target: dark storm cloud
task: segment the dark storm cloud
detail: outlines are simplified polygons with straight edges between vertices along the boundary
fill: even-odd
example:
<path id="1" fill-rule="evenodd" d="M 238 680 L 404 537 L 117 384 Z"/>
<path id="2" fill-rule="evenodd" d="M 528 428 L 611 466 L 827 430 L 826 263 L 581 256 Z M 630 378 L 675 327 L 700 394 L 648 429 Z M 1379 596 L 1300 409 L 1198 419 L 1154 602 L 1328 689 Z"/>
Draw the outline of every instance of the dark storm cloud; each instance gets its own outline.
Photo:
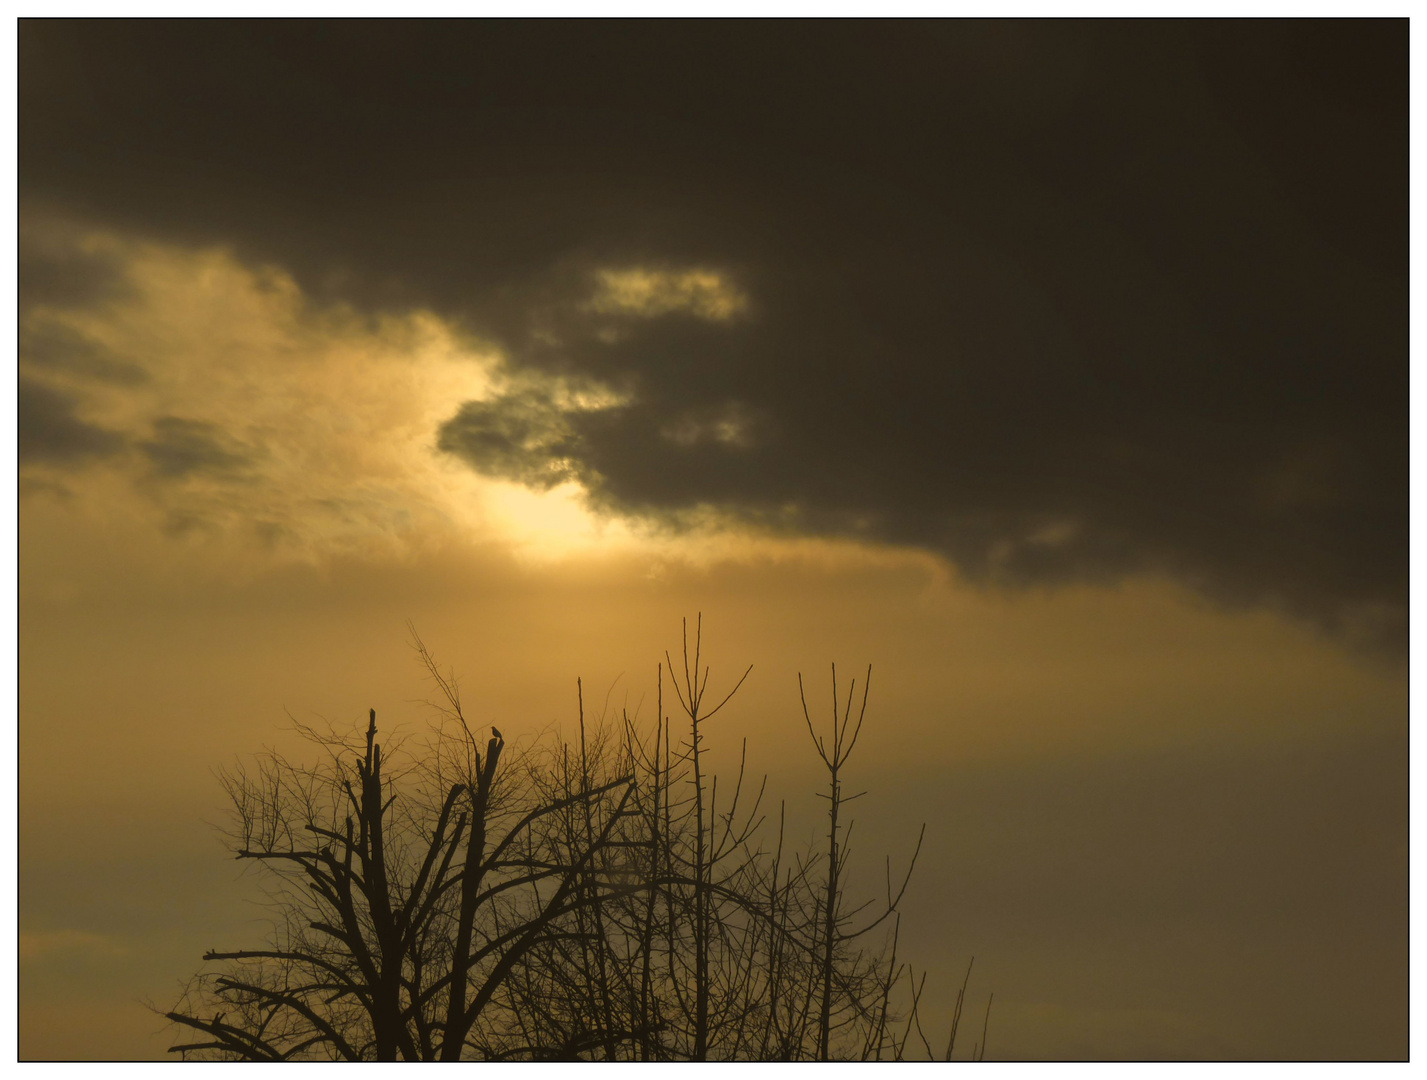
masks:
<path id="1" fill-rule="evenodd" d="M 22 23 L 20 197 L 173 240 L 230 242 L 243 255 L 292 267 L 308 290 L 378 309 L 428 304 L 503 345 L 526 388 L 503 402 L 453 405 L 440 445 L 492 473 L 538 485 L 578 475 L 605 507 L 669 518 L 706 504 L 789 528 L 866 536 L 940 551 L 974 577 L 1019 581 L 1109 580 L 1133 571 L 1168 572 L 1226 603 L 1269 603 L 1354 635 L 1399 643 L 1405 638 L 1407 562 L 1407 35 L 1405 22 L 598 24 Z M 600 267 L 698 268 L 723 274 L 749 302 L 737 320 L 668 304 L 622 314 L 594 305 Z M 569 408 L 528 388 L 544 377 L 603 379 L 628 399 L 612 409 Z"/>
<path id="2" fill-rule="evenodd" d="M 154 438 L 138 442 L 138 448 L 148 457 L 156 476 L 166 479 L 179 479 L 195 474 L 230 476 L 240 472 L 250 463 L 251 457 L 227 435 L 211 423 L 166 415 L 154 421 Z"/>
<path id="3" fill-rule="evenodd" d="M 20 464 L 40 463 L 64 465 L 78 464 L 88 459 L 113 455 L 123 449 L 124 441 L 118 434 L 84 421 L 76 415 L 77 401 L 68 394 L 20 375 L 17 388 L 17 451 Z"/>

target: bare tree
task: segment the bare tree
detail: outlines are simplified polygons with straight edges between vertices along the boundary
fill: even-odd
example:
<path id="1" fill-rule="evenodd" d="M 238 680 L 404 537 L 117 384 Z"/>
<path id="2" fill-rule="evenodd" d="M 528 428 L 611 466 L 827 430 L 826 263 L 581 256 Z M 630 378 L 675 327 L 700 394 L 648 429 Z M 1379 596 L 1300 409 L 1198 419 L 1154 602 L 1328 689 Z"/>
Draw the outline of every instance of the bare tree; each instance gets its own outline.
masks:
<path id="1" fill-rule="evenodd" d="M 867 708 L 871 671 L 869 665 L 856 723 L 850 721 L 857 680 L 849 684 L 846 702 L 840 709 L 835 663 L 832 667 L 832 722 L 828 738 L 818 734 L 809 713 L 802 675 L 798 676 L 800 700 L 807 729 L 828 777 L 828 804 L 827 851 L 823 883 L 812 901 L 816 915 L 812 951 L 815 956 L 817 1010 L 816 1060 L 830 1060 L 835 1032 L 861 1044 L 861 1057 L 881 1058 L 890 1033 L 887 1024 L 891 993 L 901 971 L 895 962 L 898 909 L 910 880 L 926 832 L 923 824 L 901 885 L 894 893 L 888 859 L 886 903 L 879 915 L 855 925 L 872 901 L 848 910 L 844 903 L 844 883 L 849 851 L 842 816 L 845 806 L 866 794 L 845 795 L 842 786 L 845 768 L 860 735 Z M 889 960 L 882 962 L 882 952 L 855 948 L 856 944 L 889 920 L 893 920 Z"/>
<path id="2" fill-rule="evenodd" d="M 827 853 L 787 853 L 780 807 L 777 832 L 763 841 L 765 780 L 745 790 L 746 742 L 737 776 L 724 792 L 705 764 L 707 725 L 733 698 L 752 670 L 712 698 L 700 619 L 677 670 L 668 652 L 656 671 L 656 718 L 650 731 L 625 710 L 589 714 L 577 679 L 578 746 L 547 737 L 511 758 L 497 729 L 483 743 L 472 734 L 455 681 L 416 638 L 417 653 L 443 698 L 430 741 L 425 746 L 383 748 L 373 712 L 358 742 L 299 727 L 324 753 L 317 765 L 300 765 L 272 753 L 223 777 L 233 808 L 232 849 L 264 871 L 278 916 L 266 947 L 205 954 L 205 967 L 168 1019 L 197 1036 L 172 1047 L 186 1057 L 359 1060 L 568 1059 L 644 1060 L 902 1058 L 918 1019 L 921 986 L 896 956 L 897 911 L 913 866 L 894 890 L 889 867 L 886 902 L 875 915 L 843 903 L 847 852 L 842 773 L 866 716 L 867 684 L 856 724 L 850 720 L 855 682 L 839 715 L 836 682 L 830 745 L 804 717 L 830 777 Z M 665 665 L 682 720 L 679 726 L 665 710 Z M 912 1004 L 904 1019 L 892 1003 L 904 982 Z"/>
<path id="3" fill-rule="evenodd" d="M 505 1038 L 499 996 L 515 970 L 569 916 L 589 904 L 608 883 L 589 884 L 588 868 L 600 849 L 609 843 L 634 789 L 628 776 L 521 811 L 496 783 L 504 741 L 493 733 L 482 752 L 452 697 L 465 744 L 455 756 L 448 740 L 422 776 L 386 775 L 373 709 L 360 757 L 339 742 L 314 735 L 330 752 L 324 765 L 303 768 L 271 753 L 254 770 L 229 773 L 225 782 L 234 807 L 236 856 L 260 863 L 277 884 L 281 921 L 268 948 L 206 953 L 204 960 L 222 966 L 201 975 L 191 994 L 168 1018 L 202 1036 L 173 1050 L 247 1059 L 456 1060 L 471 1049 L 483 1055 Z M 600 808 L 586 843 L 553 862 L 535 839 L 545 821 L 578 803 Z M 451 781 L 439 803 L 430 798 L 433 782 Z"/>

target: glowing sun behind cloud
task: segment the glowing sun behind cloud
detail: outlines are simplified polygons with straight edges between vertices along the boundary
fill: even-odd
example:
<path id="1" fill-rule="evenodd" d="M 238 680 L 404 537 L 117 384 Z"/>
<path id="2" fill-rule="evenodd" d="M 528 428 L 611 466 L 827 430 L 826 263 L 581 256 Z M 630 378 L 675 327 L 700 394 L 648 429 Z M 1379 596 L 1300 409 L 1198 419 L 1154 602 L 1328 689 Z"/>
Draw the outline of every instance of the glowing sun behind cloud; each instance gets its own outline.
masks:
<path id="1" fill-rule="evenodd" d="M 393 554 L 450 541 L 504 540 L 529 557 L 558 557 L 595 544 L 604 549 L 634 541 L 626 527 L 599 521 L 583 506 L 578 483 L 540 492 L 485 478 L 435 448 L 435 433 L 456 402 L 483 399 L 505 384 L 500 354 L 427 311 L 367 319 L 344 307 L 310 303 L 291 276 L 275 268 L 250 269 L 223 249 L 190 251 L 93 233 L 77 241 L 83 255 L 108 259 L 120 266 L 125 289 L 99 304 L 83 307 L 43 306 L 30 310 L 23 330 L 30 342 L 60 339 L 106 358 L 103 371 L 22 359 L 22 374 L 34 391 L 74 405 L 73 422 L 103 434 L 110 451 L 86 471 L 56 470 L 43 460 L 24 463 L 29 486 L 74 491 L 107 504 L 109 511 L 153 516 L 169 532 L 201 534 L 249 547 L 255 536 L 277 555 L 311 561 L 332 553 Z"/>

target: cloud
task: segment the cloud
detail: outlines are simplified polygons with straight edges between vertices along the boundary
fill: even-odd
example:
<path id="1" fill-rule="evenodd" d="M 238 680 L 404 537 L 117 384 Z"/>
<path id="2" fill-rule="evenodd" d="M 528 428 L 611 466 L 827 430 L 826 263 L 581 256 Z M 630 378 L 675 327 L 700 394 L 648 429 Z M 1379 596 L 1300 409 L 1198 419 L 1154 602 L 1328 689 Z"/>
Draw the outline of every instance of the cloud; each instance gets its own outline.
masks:
<path id="1" fill-rule="evenodd" d="M 247 266 L 221 248 L 194 249 L 143 242 L 118 233 L 70 232 L 80 251 L 101 252 L 116 264 L 122 289 L 111 298 L 74 305 L 48 304 L 32 313 L 52 341 L 89 343 L 110 361 L 144 355 L 143 378 L 131 379 L 69 363 L 32 365 L 47 381 L 21 375 L 21 492 L 51 494 L 117 521 L 137 518 L 184 542 L 217 545 L 240 566 L 286 561 L 325 562 L 341 556 L 403 559 L 418 549 L 499 542 L 531 555 L 557 555 L 595 542 L 610 544 L 621 530 L 597 529 L 594 516 L 575 502 L 558 462 L 566 415 L 614 407 L 625 399 L 606 385 L 588 379 L 514 377 L 502 369 L 500 355 L 428 311 L 370 320 L 348 307 L 316 303 L 279 269 Z M 458 442 L 483 477 L 436 448 L 440 428 L 455 401 L 472 399 Z M 103 470 L 54 472 L 102 455 L 109 467 Z M 541 486 L 542 494 L 529 496 L 521 484 Z"/>
<path id="2" fill-rule="evenodd" d="M 626 314 L 647 318 L 677 313 L 687 313 L 706 320 L 725 321 L 745 310 L 748 299 L 715 270 L 668 271 L 633 268 L 598 270 L 595 275 L 597 289 L 586 305 L 588 310 L 602 314 Z"/>
<path id="3" fill-rule="evenodd" d="M 577 479 L 603 511 L 674 523 L 710 512 L 786 531 L 843 536 L 937 552 L 974 580 L 1028 586 L 1166 574 L 1227 605 L 1269 605 L 1360 640 L 1403 646 L 1407 622 L 1407 49 L 1399 24 L 947 25 L 929 26 L 619 27 L 336 28 L 319 43 L 300 30 L 27 23 L 22 29 L 20 197 L 26 212 L 43 200 L 175 245 L 224 242 L 248 265 L 280 265 L 299 294 L 381 319 L 421 310 L 478 334 L 502 354 L 510 388 L 453 394 L 431 428 L 451 457 L 538 490 Z M 542 390 L 552 378 L 608 388 L 618 406 L 569 410 Z M 68 72 L 83 72 L 88 97 L 64 93 Z"/>
<path id="4" fill-rule="evenodd" d="M 474 401 L 463 404 L 455 416 L 442 425 L 437 444 L 441 450 L 459 455 L 483 474 L 520 483 L 535 488 L 547 489 L 579 477 L 579 448 L 566 414 L 550 397 L 535 390 L 524 390 L 489 401 Z"/>
<path id="5" fill-rule="evenodd" d="M 708 441 L 734 447 L 749 448 L 757 442 L 757 422 L 740 401 L 729 401 L 718 407 L 694 411 L 686 411 L 661 428 L 661 436 L 683 447 L 689 447 Z"/>
<path id="6" fill-rule="evenodd" d="M 806 267 L 787 266 L 780 294 L 761 301 L 757 327 L 661 321 L 637 328 L 613 346 L 572 317 L 563 324 L 557 363 L 539 341 L 512 351 L 537 381 L 540 370 L 573 370 L 625 382 L 636 388 L 617 408 L 563 411 L 533 391 L 463 405 L 443 427 L 439 445 L 486 473 L 543 488 L 577 478 L 606 511 L 678 523 L 711 509 L 767 528 L 923 547 L 945 556 L 972 580 L 1009 585 L 1111 582 L 1132 574 L 1166 574 L 1230 605 L 1267 604 L 1364 643 L 1401 645 L 1405 628 L 1405 432 L 1391 418 L 1390 374 L 1354 377 L 1333 368 L 1305 372 L 1300 352 L 1232 353 L 1177 305 L 1158 269 L 1125 253 L 1111 270 L 1137 298 L 1127 309 L 1090 295 L 1077 307 L 1054 303 L 1048 291 L 1075 292 L 1074 268 L 1039 277 L 1029 294 L 1019 274 L 975 272 L 984 251 L 943 256 L 943 272 L 960 284 L 900 328 L 868 326 L 865 307 L 894 307 L 915 284 L 896 264 L 866 266 L 832 281 Z M 1330 403 L 1329 388 L 1347 377 L 1354 396 Z M 1386 336 L 1376 355 L 1392 356 Z"/>
<path id="7" fill-rule="evenodd" d="M 148 377 L 141 365 L 113 355 L 99 343 L 87 338 L 63 323 L 55 324 L 32 319 L 20 330 L 19 361 L 22 366 L 47 374 L 132 384 L 142 382 Z"/>
<path id="8" fill-rule="evenodd" d="M 18 297 L 22 318 L 36 307 L 89 305 L 123 295 L 122 267 L 112 252 L 86 242 L 82 230 L 68 217 L 43 207 L 32 207 L 19 223 L 17 242 Z"/>
<path id="9" fill-rule="evenodd" d="M 21 465 L 36 463 L 69 466 L 119 453 L 124 448 L 124 439 L 116 433 L 80 419 L 76 412 L 78 403 L 72 395 L 20 375 L 17 389 L 18 457 Z"/>
<path id="10" fill-rule="evenodd" d="M 445 475 L 433 455 L 435 428 L 450 400 L 484 388 L 491 358 L 473 350 L 442 322 L 423 314 L 371 324 L 344 309 L 311 305 L 286 275 L 269 268 L 248 268 L 220 249 L 194 250 L 142 243 L 115 233 L 65 230 L 76 261 L 98 258 L 114 268 L 120 286 L 106 297 L 37 306 L 29 313 L 34 342 L 27 364 L 46 378 L 19 377 L 21 469 L 73 465 L 106 456 L 122 484 L 66 476 L 67 493 L 127 513 L 135 503 L 169 531 L 206 533 L 310 557 L 342 548 L 401 545 L 423 528 L 444 534 L 452 500 L 445 487 L 469 493 L 473 485 Z M 42 472 L 25 478 L 27 491 L 54 490 L 55 478 Z M 146 358 L 139 378 L 122 365 L 139 354 Z"/>
<path id="11" fill-rule="evenodd" d="M 153 421 L 154 438 L 137 443 L 138 447 L 150 460 L 158 477 L 176 479 L 200 472 L 212 475 L 228 476 L 242 472 L 252 461 L 251 455 L 214 424 L 171 416 L 162 416 Z"/>

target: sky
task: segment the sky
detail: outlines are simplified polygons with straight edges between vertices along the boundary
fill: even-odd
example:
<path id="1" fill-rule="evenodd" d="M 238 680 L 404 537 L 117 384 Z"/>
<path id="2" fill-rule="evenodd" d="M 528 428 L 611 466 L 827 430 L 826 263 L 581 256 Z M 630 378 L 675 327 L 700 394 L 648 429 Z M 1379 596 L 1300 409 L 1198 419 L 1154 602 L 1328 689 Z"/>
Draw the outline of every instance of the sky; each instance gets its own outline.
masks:
<path id="1" fill-rule="evenodd" d="M 971 956 L 973 1006 L 992 992 L 991 1058 L 1406 1058 L 1408 1050 L 1408 40 L 1406 22 L 435 23 L 22 21 L 18 30 L 19 1046 L 21 1057 L 157 1058 L 169 1044 L 161 1019 L 207 948 L 249 945 L 261 932 L 253 884 L 223 852 L 218 768 L 270 745 L 295 747 L 291 720 L 379 721 L 415 733 L 431 718 L 409 625 L 458 676 L 470 711 L 518 740 L 571 729 L 576 690 L 650 717 L 657 662 L 700 611 L 717 679 L 755 670 L 710 737 L 727 765 L 740 744 L 810 838 L 818 779 L 796 693 L 799 672 L 825 694 L 828 668 L 873 670 L 854 855 L 872 882 L 928 828 L 904 920 L 940 1031 Z"/>

